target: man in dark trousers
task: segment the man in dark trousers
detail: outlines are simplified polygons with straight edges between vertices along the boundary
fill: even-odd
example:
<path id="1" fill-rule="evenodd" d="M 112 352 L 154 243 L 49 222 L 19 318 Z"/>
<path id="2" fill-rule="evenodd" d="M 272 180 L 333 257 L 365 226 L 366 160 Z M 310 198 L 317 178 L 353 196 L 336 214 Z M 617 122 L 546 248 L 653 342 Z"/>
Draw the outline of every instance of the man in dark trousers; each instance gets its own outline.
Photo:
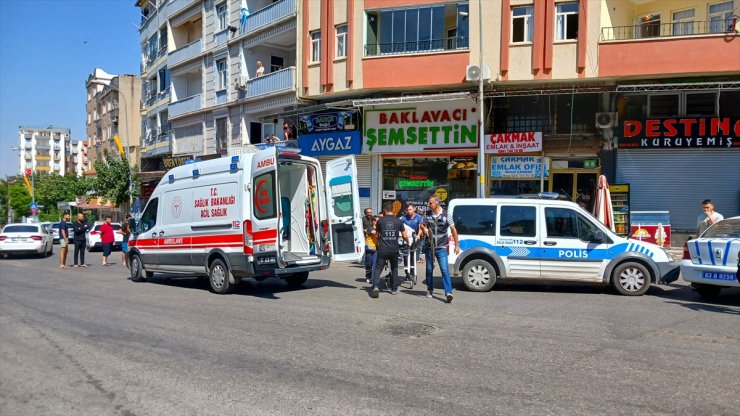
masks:
<path id="1" fill-rule="evenodd" d="M 85 217 L 83 213 L 77 213 L 77 220 L 72 225 L 72 236 L 74 244 L 74 267 L 87 267 L 85 260 L 86 238 L 86 234 L 89 230 L 89 224 L 85 221 Z M 79 257 L 79 263 L 77 262 Z"/>
<path id="2" fill-rule="evenodd" d="M 378 234 L 378 240 L 376 254 L 376 258 L 371 297 L 378 298 L 379 294 L 378 283 L 386 261 L 390 262 L 392 281 L 392 294 L 396 296 L 400 282 L 398 277 L 399 237 L 408 238 L 403 222 L 393 215 L 392 203 L 387 201 L 383 205 L 384 216 L 377 221 L 376 230 Z"/>

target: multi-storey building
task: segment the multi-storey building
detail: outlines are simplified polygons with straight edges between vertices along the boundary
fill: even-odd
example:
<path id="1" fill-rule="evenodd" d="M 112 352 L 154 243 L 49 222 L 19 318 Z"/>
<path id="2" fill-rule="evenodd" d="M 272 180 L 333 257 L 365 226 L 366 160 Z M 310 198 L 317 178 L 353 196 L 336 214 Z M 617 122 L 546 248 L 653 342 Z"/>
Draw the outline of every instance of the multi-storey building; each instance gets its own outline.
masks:
<path id="1" fill-rule="evenodd" d="M 87 151 L 87 140 L 72 140 L 70 144 L 70 151 L 71 155 L 70 159 L 71 167 L 70 172 L 74 174 L 79 177 L 83 176 L 84 174 L 86 164 L 85 162 Z"/>
<path id="2" fill-rule="evenodd" d="M 106 151 L 115 154 L 120 154 L 121 151 L 115 141 L 117 135 L 131 167 L 139 164 L 140 128 L 139 104 L 141 91 L 141 81 L 136 75 L 112 75 L 97 67 L 87 78 L 86 82 L 87 96 L 86 112 L 87 146 L 83 148 L 83 156 L 84 174 L 95 175 L 94 164 L 95 160 L 102 160 Z"/>
<path id="3" fill-rule="evenodd" d="M 169 1 L 140 0 L 135 4 L 143 11 L 140 38 L 142 46 L 142 135 L 145 147 L 142 153 L 142 176 L 148 171 L 155 180 L 167 169 L 189 158 L 210 158 L 227 154 L 229 148 L 259 142 L 265 135 L 282 134 L 282 119 L 265 118 L 265 116 L 298 104 L 295 86 L 296 38 L 296 0 L 226 0 L 222 1 L 180 0 Z M 258 72 L 258 61 L 263 69 Z"/>
<path id="4" fill-rule="evenodd" d="M 70 129 L 51 126 L 45 127 L 19 126 L 19 139 L 20 149 L 19 174 L 23 174 L 29 169 L 34 172 L 40 171 L 62 175 L 68 174 L 72 170 L 70 151 Z"/>
<path id="5" fill-rule="evenodd" d="M 637 211 L 669 211 L 674 230 L 693 231 L 700 201 L 710 197 L 730 215 L 740 213 L 740 196 L 736 178 L 740 176 L 740 112 L 740 42 L 737 1 L 599 0 L 561 1 L 549 0 L 455 1 L 433 0 L 299 0 L 297 81 L 299 97 L 314 106 L 277 113 L 299 125 L 298 139 L 304 151 L 326 158 L 331 154 L 355 153 L 369 160 L 360 180 L 367 203 L 377 209 L 382 201 L 425 203 L 432 193 L 445 199 L 481 195 L 485 196 L 558 191 L 590 208 L 600 175 L 631 186 L 631 209 Z M 708 166 L 726 172 L 721 175 L 707 174 Z M 362 126 L 354 122 L 361 111 Z M 704 186 L 711 176 L 713 188 Z"/>

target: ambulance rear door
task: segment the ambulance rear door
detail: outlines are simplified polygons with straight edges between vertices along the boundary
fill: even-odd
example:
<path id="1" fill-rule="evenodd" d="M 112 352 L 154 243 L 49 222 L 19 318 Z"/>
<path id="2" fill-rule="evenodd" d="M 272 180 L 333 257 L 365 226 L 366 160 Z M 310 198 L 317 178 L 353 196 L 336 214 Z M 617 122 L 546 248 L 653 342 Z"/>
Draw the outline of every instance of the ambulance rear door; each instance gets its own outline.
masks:
<path id="1" fill-rule="evenodd" d="M 334 261 L 357 261 L 361 259 L 364 253 L 364 234 L 362 228 L 361 213 L 359 203 L 359 197 L 356 162 L 353 154 L 326 162 L 326 189 L 328 212 L 329 233 L 331 241 L 331 252 Z"/>
<path id="2" fill-rule="evenodd" d="M 251 207 L 251 221 L 252 249 L 255 256 L 278 251 L 279 244 L 278 227 L 280 213 L 278 204 L 279 196 L 278 190 L 277 167 L 278 161 L 276 148 L 270 146 L 254 154 L 252 159 L 251 174 L 251 191 L 252 196 Z M 277 259 L 271 256 L 270 262 L 276 262 L 272 266 L 277 266 Z M 249 251 L 250 247 L 245 247 L 245 254 Z"/>

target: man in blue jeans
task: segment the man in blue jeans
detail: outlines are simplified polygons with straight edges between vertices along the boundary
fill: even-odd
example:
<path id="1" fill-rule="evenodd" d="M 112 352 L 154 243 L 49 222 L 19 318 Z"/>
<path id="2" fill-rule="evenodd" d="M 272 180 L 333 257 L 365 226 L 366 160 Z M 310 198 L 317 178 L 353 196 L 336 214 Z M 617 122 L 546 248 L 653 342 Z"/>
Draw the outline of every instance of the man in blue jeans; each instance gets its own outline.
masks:
<path id="1" fill-rule="evenodd" d="M 455 254 L 460 252 L 458 235 L 454 225 L 452 217 L 440 206 L 440 199 L 436 195 L 429 198 L 429 209 L 426 213 L 420 226 L 421 230 L 420 235 L 427 237 L 426 254 L 426 269 L 427 297 L 432 299 L 433 291 L 433 278 L 434 258 L 436 257 L 442 276 L 446 299 L 447 303 L 451 303 L 453 299 L 451 280 L 448 265 L 448 229 L 452 235 L 455 246 Z"/>

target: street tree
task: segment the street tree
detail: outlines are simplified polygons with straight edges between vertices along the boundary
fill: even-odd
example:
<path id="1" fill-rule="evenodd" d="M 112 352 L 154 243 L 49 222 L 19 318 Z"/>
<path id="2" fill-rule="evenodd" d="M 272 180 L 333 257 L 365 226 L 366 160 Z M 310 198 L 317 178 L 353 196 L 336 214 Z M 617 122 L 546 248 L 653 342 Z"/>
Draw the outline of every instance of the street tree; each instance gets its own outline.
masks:
<path id="1" fill-rule="evenodd" d="M 130 192 L 129 179 L 135 184 L 138 180 L 136 174 L 132 174 L 132 170 L 124 155 L 116 155 L 105 150 L 103 160 L 95 160 L 94 167 L 96 172 L 95 185 L 95 193 L 97 196 L 110 201 L 117 206 L 127 205 L 131 196 Z"/>
<path id="2" fill-rule="evenodd" d="M 14 183 L 10 184 L 7 194 L 9 198 L 9 204 L 14 212 L 14 221 L 20 219 L 21 216 L 30 216 L 30 204 L 32 201 L 31 197 L 26 187 L 21 182 L 17 181 Z"/>

